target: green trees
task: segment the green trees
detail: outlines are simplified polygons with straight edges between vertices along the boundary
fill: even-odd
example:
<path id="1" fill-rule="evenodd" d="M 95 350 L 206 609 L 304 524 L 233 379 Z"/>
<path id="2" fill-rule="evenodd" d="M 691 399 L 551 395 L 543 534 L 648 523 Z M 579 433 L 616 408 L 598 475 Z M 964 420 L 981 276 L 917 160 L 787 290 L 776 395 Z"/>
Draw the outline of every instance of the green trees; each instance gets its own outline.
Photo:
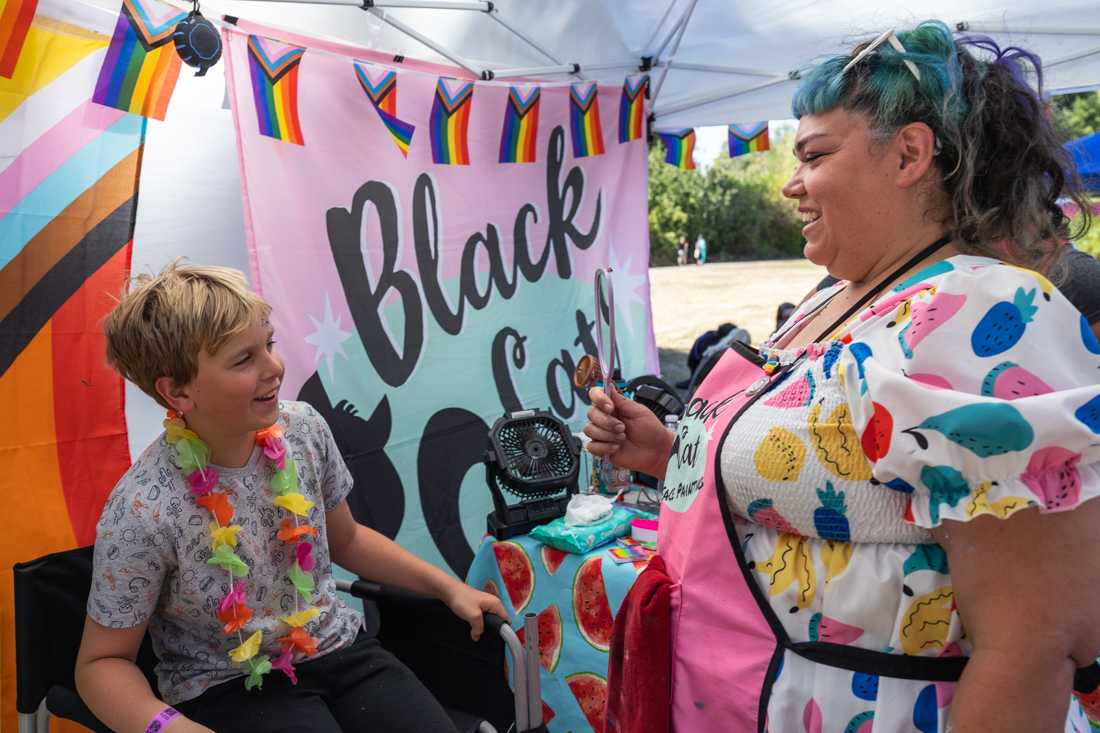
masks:
<path id="1" fill-rule="evenodd" d="M 708 244 L 708 260 L 739 260 L 799 257 L 802 250 L 801 226 L 795 204 L 781 196 L 780 188 L 794 168 L 795 160 L 791 154 L 792 132 L 773 139 L 771 150 L 730 159 L 724 153 L 705 170 L 681 170 L 663 162 L 664 148 L 659 142 L 651 146 L 649 161 L 649 224 L 652 250 L 651 264 L 674 264 L 679 237 L 686 237 L 690 247 L 701 232 Z"/>
<path id="2" fill-rule="evenodd" d="M 1100 93 L 1096 92 L 1055 96 L 1052 101 L 1056 126 L 1067 139 L 1074 139 L 1088 135 L 1100 130 Z M 1095 218 L 1089 231 L 1075 241 L 1078 248 L 1100 258 L 1100 223 Z"/>
<path id="3" fill-rule="evenodd" d="M 1100 129 L 1100 93 L 1094 92 L 1081 93 L 1056 96 L 1052 100 L 1056 125 L 1065 136 L 1068 141 L 1091 134 Z"/>

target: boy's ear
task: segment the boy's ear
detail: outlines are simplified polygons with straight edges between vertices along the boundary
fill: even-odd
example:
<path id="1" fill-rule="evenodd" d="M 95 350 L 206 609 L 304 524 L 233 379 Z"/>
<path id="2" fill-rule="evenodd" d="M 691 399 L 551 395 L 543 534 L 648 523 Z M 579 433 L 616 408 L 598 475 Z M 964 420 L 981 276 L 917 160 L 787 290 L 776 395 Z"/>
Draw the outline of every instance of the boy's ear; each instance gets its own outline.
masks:
<path id="1" fill-rule="evenodd" d="M 155 389 L 158 394 L 173 410 L 184 415 L 192 409 L 194 405 L 189 392 L 185 385 L 179 385 L 172 377 L 163 376 L 158 378 L 154 384 Z"/>

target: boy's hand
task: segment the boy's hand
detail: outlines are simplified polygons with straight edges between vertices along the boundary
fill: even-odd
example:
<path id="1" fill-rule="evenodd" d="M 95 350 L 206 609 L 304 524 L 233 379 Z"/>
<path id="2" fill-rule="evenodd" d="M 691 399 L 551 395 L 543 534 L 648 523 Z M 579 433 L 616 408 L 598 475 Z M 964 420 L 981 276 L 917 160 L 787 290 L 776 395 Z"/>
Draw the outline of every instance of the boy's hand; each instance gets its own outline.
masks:
<path id="1" fill-rule="evenodd" d="M 475 642 L 480 638 L 484 630 L 484 624 L 483 613 L 491 613 L 507 620 L 507 615 L 499 598 L 490 594 L 477 590 L 466 584 L 456 581 L 451 591 L 443 599 L 450 609 L 460 618 L 467 622 L 471 628 L 471 637 Z"/>

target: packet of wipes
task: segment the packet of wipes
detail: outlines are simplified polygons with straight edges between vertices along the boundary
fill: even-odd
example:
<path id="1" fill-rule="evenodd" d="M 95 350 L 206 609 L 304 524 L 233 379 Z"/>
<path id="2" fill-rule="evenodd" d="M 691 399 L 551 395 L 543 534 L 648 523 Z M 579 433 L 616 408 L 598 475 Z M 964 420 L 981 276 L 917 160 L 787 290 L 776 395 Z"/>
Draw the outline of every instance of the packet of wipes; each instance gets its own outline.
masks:
<path id="1" fill-rule="evenodd" d="M 607 497 L 591 494 L 577 494 L 571 498 L 566 508 L 565 523 L 572 526 L 581 525 L 591 525 L 603 519 L 611 514 L 612 506 L 612 500 Z"/>
<path id="2" fill-rule="evenodd" d="M 632 520 L 643 515 L 617 504 L 612 506 L 608 515 L 592 524 L 584 525 L 568 525 L 564 517 L 560 517 L 546 524 L 534 528 L 530 533 L 530 537 L 542 543 L 561 550 L 577 554 L 583 554 L 612 540 L 629 534 Z M 649 518 L 653 515 L 644 514 Z"/>

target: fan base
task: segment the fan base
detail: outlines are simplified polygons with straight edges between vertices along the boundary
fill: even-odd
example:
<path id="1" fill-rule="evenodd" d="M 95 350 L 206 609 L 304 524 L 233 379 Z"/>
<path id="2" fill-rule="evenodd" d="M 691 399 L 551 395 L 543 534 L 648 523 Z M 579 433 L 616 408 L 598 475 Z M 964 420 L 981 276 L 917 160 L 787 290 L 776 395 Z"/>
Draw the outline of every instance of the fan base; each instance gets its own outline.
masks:
<path id="1" fill-rule="evenodd" d="M 564 515 L 571 496 L 569 492 L 565 496 L 524 502 L 506 507 L 504 515 L 495 510 L 487 515 L 487 531 L 498 540 L 503 540 L 528 533 L 535 527 L 553 520 Z"/>

